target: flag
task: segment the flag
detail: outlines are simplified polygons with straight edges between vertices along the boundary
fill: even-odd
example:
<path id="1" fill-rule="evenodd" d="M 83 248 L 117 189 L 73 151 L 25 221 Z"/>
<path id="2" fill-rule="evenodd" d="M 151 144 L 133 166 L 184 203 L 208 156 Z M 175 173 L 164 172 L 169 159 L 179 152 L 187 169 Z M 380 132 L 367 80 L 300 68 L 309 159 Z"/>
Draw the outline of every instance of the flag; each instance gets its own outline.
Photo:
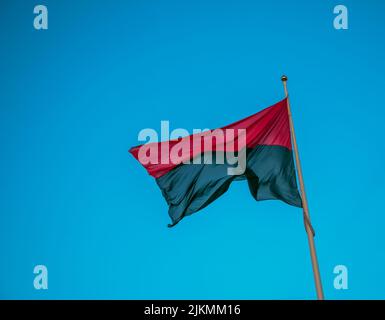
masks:
<path id="1" fill-rule="evenodd" d="M 141 163 L 150 175 L 154 177 L 169 207 L 169 215 L 173 223 L 168 226 L 173 226 L 186 216 L 190 215 L 202 209 L 226 192 L 233 181 L 247 180 L 251 195 L 258 201 L 263 200 L 276 199 L 281 200 L 292 206 L 302 207 L 302 202 L 297 186 L 292 150 L 290 127 L 287 104 L 287 97 L 285 99 L 253 115 L 222 128 L 202 132 L 172 140 L 159 142 L 153 142 L 131 148 L 129 152 Z"/>

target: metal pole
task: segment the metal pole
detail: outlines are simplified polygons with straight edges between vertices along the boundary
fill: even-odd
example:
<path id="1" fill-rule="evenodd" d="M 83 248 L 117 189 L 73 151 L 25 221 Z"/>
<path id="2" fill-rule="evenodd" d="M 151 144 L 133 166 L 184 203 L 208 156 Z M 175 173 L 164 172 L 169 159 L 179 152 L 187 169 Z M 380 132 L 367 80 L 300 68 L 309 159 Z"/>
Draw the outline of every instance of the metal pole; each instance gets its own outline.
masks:
<path id="1" fill-rule="evenodd" d="M 307 200 L 303 178 L 301 165 L 299 156 L 298 149 L 294 127 L 292 117 L 287 87 L 286 83 L 288 79 L 284 74 L 281 78 L 283 84 L 285 93 L 287 100 L 287 105 L 290 127 L 295 158 L 298 177 L 299 181 L 302 200 L 304 221 L 309 245 L 311 258 L 317 297 L 319 300 L 323 300 L 324 298 L 321 280 L 316 251 L 314 239 L 314 231 L 311 225 L 310 217 L 309 213 Z"/>

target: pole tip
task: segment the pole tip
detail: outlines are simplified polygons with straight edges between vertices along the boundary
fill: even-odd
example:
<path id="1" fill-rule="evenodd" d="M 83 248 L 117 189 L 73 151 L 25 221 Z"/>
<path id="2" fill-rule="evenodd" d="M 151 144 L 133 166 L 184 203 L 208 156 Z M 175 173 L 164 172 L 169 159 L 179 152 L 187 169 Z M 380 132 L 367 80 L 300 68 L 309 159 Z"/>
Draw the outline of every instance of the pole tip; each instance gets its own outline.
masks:
<path id="1" fill-rule="evenodd" d="M 281 81 L 285 82 L 285 81 L 289 80 L 288 79 L 286 75 L 282 75 L 281 77 Z"/>

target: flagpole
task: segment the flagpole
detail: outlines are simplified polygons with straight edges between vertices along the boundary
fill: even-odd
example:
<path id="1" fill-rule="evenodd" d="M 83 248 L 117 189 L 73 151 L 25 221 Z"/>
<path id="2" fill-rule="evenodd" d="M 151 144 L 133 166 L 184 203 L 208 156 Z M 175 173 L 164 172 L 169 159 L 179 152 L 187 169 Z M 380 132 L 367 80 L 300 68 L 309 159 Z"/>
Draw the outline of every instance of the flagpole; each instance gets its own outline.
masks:
<path id="1" fill-rule="evenodd" d="M 288 79 L 284 74 L 281 78 L 283 83 L 285 95 L 287 99 L 287 105 L 290 127 L 295 157 L 297 171 L 300 187 L 302 201 L 304 222 L 308 240 L 310 251 L 315 284 L 316 288 L 317 296 L 318 300 L 323 300 L 324 298 L 321 280 L 316 251 L 314 239 L 315 234 L 311 224 L 307 200 L 303 178 L 302 174 L 302 170 L 299 156 L 297 144 L 293 122 L 292 117 L 288 92 L 286 83 Z"/>

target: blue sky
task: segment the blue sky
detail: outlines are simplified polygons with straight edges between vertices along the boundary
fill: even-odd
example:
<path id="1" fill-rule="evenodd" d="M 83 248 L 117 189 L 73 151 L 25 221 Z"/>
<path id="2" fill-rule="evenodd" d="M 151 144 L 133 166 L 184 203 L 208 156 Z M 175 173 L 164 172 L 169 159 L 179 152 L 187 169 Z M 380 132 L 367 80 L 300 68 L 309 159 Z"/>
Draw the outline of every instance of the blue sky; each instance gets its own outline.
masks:
<path id="1" fill-rule="evenodd" d="M 260 299 L 313 299 L 315 294 L 308 247 L 300 210 L 278 201 L 254 202 L 245 182 L 234 183 L 225 195 L 203 210 L 184 220 L 173 229 L 168 228 L 167 206 L 155 182 L 126 150 L 138 144 L 137 135 L 142 128 L 160 129 L 160 120 L 169 120 L 172 128 L 219 128 L 283 99 L 283 90 L 280 77 L 284 72 L 289 78 L 288 84 L 312 220 L 315 229 L 319 261 L 326 299 L 385 299 L 385 207 L 384 202 L 385 182 L 385 109 L 382 99 L 385 82 L 385 9 L 382 1 L 181 1 L 45 1 L 49 15 L 49 29 L 37 31 L 33 27 L 33 8 L 37 1 L 2 1 L 0 25 L 2 48 L 0 52 L 0 192 L 0 298 L 56 299 L 60 298 L 171 299 L 193 298 Z M 33 267 L 39 264 L 47 265 L 49 275 L 49 290 L 35 290 L 33 286 Z M 349 273 L 349 290 L 333 289 L 333 267 L 339 264 L 347 265 Z M 349 30 L 335 30 L 333 9 L 336 4 L 345 4 L 349 11 Z"/>

